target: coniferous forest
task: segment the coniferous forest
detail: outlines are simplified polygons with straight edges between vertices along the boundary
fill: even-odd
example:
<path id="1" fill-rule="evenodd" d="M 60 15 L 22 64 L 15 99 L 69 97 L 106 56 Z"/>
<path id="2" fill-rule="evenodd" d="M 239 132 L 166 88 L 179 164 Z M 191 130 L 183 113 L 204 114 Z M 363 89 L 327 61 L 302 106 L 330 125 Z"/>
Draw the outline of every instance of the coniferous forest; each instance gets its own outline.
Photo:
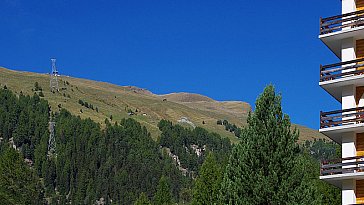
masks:
<path id="1" fill-rule="evenodd" d="M 37 95 L 32 96 L 16 95 L 8 89 L 0 89 L 0 204 L 153 204 L 157 205 L 170 204 L 340 204 L 341 195 L 338 189 L 319 180 L 319 160 L 338 156 L 339 148 L 333 143 L 319 140 L 298 145 L 297 141 L 299 134 L 298 130 L 292 131 L 289 118 L 281 109 L 281 96 L 276 94 L 273 86 L 268 86 L 258 98 L 255 111 L 248 116 L 248 126 L 241 129 L 240 143 L 234 145 L 227 139 L 198 127 L 194 129 L 186 128 L 166 120 L 161 120 L 158 125 L 162 135 L 156 141 L 152 139 L 147 129 L 133 119 L 126 119 L 111 123 L 107 118 L 103 125 L 88 119 L 82 119 L 63 109 L 59 112 L 52 113 L 47 102 Z M 55 155 L 48 155 L 47 148 L 49 137 L 49 119 L 55 120 L 56 151 Z"/>

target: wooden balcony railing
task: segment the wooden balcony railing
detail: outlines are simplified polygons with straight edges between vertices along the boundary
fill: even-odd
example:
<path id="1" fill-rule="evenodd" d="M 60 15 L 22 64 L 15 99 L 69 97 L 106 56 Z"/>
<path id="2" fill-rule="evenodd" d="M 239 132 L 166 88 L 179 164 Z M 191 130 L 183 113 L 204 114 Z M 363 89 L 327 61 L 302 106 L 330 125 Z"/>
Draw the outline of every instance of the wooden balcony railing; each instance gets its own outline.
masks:
<path id="1" fill-rule="evenodd" d="M 320 112 L 320 128 L 324 128 L 342 126 L 342 125 L 360 123 L 364 123 L 364 107 L 358 107 L 356 108 L 346 109 L 327 112 Z"/>
<path id="2" fill-rule="evenodd" d="M 326 65 L 320 65 L 320 80 L 321 82 L 331 80 L 347 77 L 355 75 L 359 75 L 364 74 L 364 58 L 363 58 L 358 59 L 349 61 L 332 64 Z"/>
<path id="3" fill-rule="evenodd" d="M 341 159 L 327 160 L 321 161 L 321 165 L 320 174 L 321 176 L 338 174 L 351 173 L 360 172 L 364 172 L 364 156 L 354 156 L 356 157 L 340 158 Z"/>
<path id="4" fill-rule="evenodd" d="M 348 27 L 352 28 L 362 26 L 364 26 L 364 10 L 360 10 L 358 11 L 330 17 L 326 18 L 320 18 L 320 35 L 325 34 L 336 32 L 341 30 L 344 28 Z"/>

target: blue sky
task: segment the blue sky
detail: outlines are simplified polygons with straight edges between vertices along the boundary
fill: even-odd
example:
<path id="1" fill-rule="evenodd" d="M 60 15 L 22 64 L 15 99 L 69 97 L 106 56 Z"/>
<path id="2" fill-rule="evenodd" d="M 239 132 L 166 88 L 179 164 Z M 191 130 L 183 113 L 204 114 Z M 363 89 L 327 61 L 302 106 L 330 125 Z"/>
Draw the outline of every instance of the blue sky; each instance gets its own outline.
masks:
<path id="1" fill-rule="evenodd" d="M 109 82 L 120 85 L 133 85 L 147 89 L 158 94 L 174 92 L 190 92 L 203 94 L 218 100 L 238 100 L 245 101 L 253 105 L 258 95 L 266 85 L 272 83 L 283 96 L 283 111 L 290 115 L 292 122 L 319 129 L 319 110 L 327 111 L 341 108 L 340 104 L 318 86 L 319 72 L 319 65 L 334 63 L 340 61 L 334 55 L 318 38 L 320 16 L 325 17 L 341 14 L 341 1 L 320 1 L 314 0 L 298 1 L 279 0 L 273 1 L 249 1 L 216 0 L 200 1 L 193 0 L 123 1 L 106 1 L 96 0 L 92 1 L 54 0 L 1 0 L 0 5 L 0 47 L 0 66 L 16 70 L 24 70 L 45 73 L 50 71 L 50 57 L 56 57 L 60 74 Z"/>

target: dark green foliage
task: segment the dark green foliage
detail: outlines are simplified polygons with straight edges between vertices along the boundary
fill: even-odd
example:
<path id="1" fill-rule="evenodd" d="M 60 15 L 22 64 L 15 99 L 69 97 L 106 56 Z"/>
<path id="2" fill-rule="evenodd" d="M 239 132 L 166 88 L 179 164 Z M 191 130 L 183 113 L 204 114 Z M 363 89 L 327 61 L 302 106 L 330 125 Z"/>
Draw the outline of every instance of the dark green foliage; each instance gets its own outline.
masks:
<path id="1" fill-rule="evenodd" d="M 198 127 L 192 130 L 178 125 L 174 125 L 169 121 L 165 120 L 161 120 L 158 125 L 159 128 L 162 132 L 161 137 L 159 141 L 161 146 L 169 149 L 172 154 L 177 155 L 180 161 L 182 167 L 188 169 L 188 171 L 197 172 L 199 168 L 203 162 L 206 154 L 209 150 L 214 153 L 219 163 L 225 163 L 230 153 L 232 147 L 228 138 L 221 138 L 219 134 L 214 133 L 210 133 L 204 129 L 200 127 Z"/>
<path id="2" fill-rule="evenodd" d="M 218 203 L 218 197 L 220 189 L 222 178 L 222 168 L 217 162 L 214 157 L 212 153 L 209 153 L 206 159 L 202 165 L 200 169 L 199 174 L 195 183 L 193 191 L 193 198 L 192 205 L 201 205 L 205 204 L 208 205 Z"/>
<path id="3" fill-rule="evenodd" d="M 38 82 L 35 82 L 34 87 L 34 91 L 42 91 L 42 87 L 40 86 L 39 86 Z"/>
<path id="4" fill-rule="evenodd" d="M 39 179 L 34 171 L 29 168 L 25 163 L 23 157 L 15 150 L 11 148 L 4 144 L 0 150 L 0 204 L 5 204 L 9 205 L 14 204 L 43 204 L 43 197 L 41 191 L 42 189 L 40 184 Z"/>
<path id="5" fill-rule="evenodd" d="M 43 179 L 45 192 L 44 198 L 48 198 L 53 201 L 59 200 L 62 204 L 72 201 L 73 204 L 92 204 L 103 197 L 107 203 L 112 199 L 115 204 L 132 204 L 142 191 L 150 198 L 156 194 L 158 182 L 162 175 L 168 176 L 171 183 L 170 187 L 173 191 L 171 197 L 174 201 L 178 201 L 180 189 L 191 183 L 189 179 L 183 176 L 173 163 L 170 157 L 162 153 L 158 145 L 151 137 L 145 128 L 132 119 L 124 120 L 114 125 L 107 123 L 105 129 L 101 129 L 100 125 L 89 119 L 83 120 L 70 114 L 67 110 L 62 110 L 54 116 L 56 123 L 55 129 L 57 149 L 57 158 L 47 159 L 47 154 L 49 107 L 47 103 L 36 95 L 32 97 L 21 95 L 17 97 L 9 91 L 0 89 L 0 135 L 3 141 L 8 142 L 12 138 L 15 144 L 23 153 L 25 157 L 33 161 L 34 165 L 34 172 Z M 1 197 L 16 201 L 18 196 L 3 194 Z M 41 191 L 42 187 L 36 190 Z"/>
<path id="6" fill-rule="evenodd" d="M 312 157 L 308 154 L 304 152 L 303 156 L 307 162 L 303 169 L 306 171 L 308 176 L 310 176 L 310 181 L 317 189 L 317 195 L 322 197 L 322 199 L 321 204 L 330 205 L 337 204 L 341 204 L 341 189 L 338 188 L 332 185 L 331 185 L 324 181 L 319 179 L 320 167 L 319 162 Z"/>
<path id="7" fill-rule="evenodd" d="M 30 160 L 34 160 L 34 152 L 35 148 L 40 142 L 43 135 L 48 135 L 48 129 L 49 107 L 47 102 L 41 99 L 36 94 L 34 97 L 26 96 L 20 94 L 18 99 L 11 91 L 5 90 L 0 90 L 0 134 L 4 139 L 6 141 L 12 138 L 15 145 L 20 148 L 25 156 Z"/>
<path id="8" fill-rule="evenodd" d="M 171 162 L 168 156 L 164 156 L 159 150 L 158 145 L 152 139 L 146 129 L 137 122 L 131 119 L 122 120 L 119 125 L 112 125 L 107 122 L 105 130 L 101 130 L 100 125 L 88 119 L 82 120 L 78 117 L 73 116 L 68 112 L 63 109 L 57 118 L 56 127 L 57 150 L 58 154 L 57 161 L 57 187 L 63 199 L 70 191 L 70 199 L 77 204 L 86 202 L 85 203 L 89 204 L 102 197 L 107 201 L 111 199 L 116 202 L 123 204 L 130 204 L 134 202 L 142 191 L 149 196 L 153 196 L 156 191 L 158 180 L 163 174 L 168 174 L 174 182 L 172 189 L 177 191 L 173 197 L 177 199 L 179 191 L 184 182 L 182 175 Z"/>
<path id="9" fill-rule="evenodd" d="M 256 111 L 248 116 L 248 126 L 243 130 L 241 143 L 234 147 L 225 172 L 220 195 L 222 204 L 320 204 L 320 196 L 314 183 L 309 179 L 314 175 L 309 174 L 310 169 L 306 167 L 310 164 L 306 158 L 300 154 L 300 150 L 297 144 L 298 135 L 297 131 L 291 131 L 291 124 L 288 116 L 283 114 L 281 106 L 281 96 L 275 93 L 273 86 L 267 86 L 256 102 Z M 313 176 L 317 177 L 318 173 Z"/>
<path id="10" fill-rule="evenodd" d="M 146 129 L 133 119 L 125 119 L 112 124 L 105 118 L 106 129 L 89 119 L 84 119 L 71 115 L 67 110 L 62 110 L 53 117 L 56 121 L 55 129 L 57 149 L 57 158 L 47 158 L 49 107 L 48 103 L 36 95 L 32 97 L 21 94 L 17 97 L 8 90 L 0 89 L 0 136 L 4 145 L 12 140 L 21 153 L 11 149 L 0 147 L 0 204 L 41 204 L 46 197 L 54 203 L 65 204 L 94 204 L 97 200 L 109 203 L 112 198 L 113 204 L 148 204 L 148 199 L 154 199 L 157 204 L 176 202 L 188 203 L 192 201 L 192 178 L 184 177 L 169 154 L 177 155 L 181 163 L 181 167 L 186 168 L 194 176 L 198 176 L 195 189 L 200 186 L 216 191 L 218 167 L 225 167 L 232 148 L 229 140 L 208 132 L 202 128 L 188 129 L 164 120 L 160 121 L 159 126 L 162 134 L 158 142 L 153 141 Z M 278 115 L 273 115 L 279 117 L 264 118 L 262 112 L 257 112 L 248 118 L 251 127 L 245 130 L 243 142 L 234 149 L 222 188 L 224 203 L 236 196 L 244 200 L 243 195 L 235 194 L 235 188 L 241 190 L 249 190 L 247 186 L 232 180 L 233 176 L 244 176 L 247 183 L 254 185 L 259 202 L 267 196 L 283 197 L 287 196 L 281 193 L 292 193 L 287 201 L 292 202 L 294 197 L 298 198 L 305 195 L 308 200 L 313 192 L 312 184 L 320 189 L 317 196 L 322 196 L 324 204 L 334 204 L 340 201 L 340 191 L 325 183 L 318 180 L 318 163 L 307 155 L 301 155 L 297 146 L 291 145 L 296 134 L 286 131 L 290 121 Z M 332 145 L 318 141 L 301 148 L 301 153 L 317 153 L 317 158 L 332 158 Z M 252 159 L 259 159 L 269 167 L 280 168 L 272 172 L 267 171 L 267 176 L 280 176 L 283 182 L 279 183 L 264 176 L 265 180 L 257 179 L 257 172 L 263 172 L 266 167 L 254 161 L 260 169 L 255 166 L 244 167 L 241 163 Z M 294 186 L 282 177 L 281 171 L 288 169 L 283 176 L 298 183 Z M 32 170 L 24 164 L 23 157 L 34 163 Z M 268 139 L 279 140 L 280 145 L 268 140 L 270 146 L 276 149 L 272 149 L 263 141 Z M 204 164 L 205 158 L 210 151 L 217 159 L 211 160 L 209 156 Z M 272 186 L 277 191 L 273 193 L 263 189 Z M 14 178 L 12 184 L 1 177 Z M 261 106 L 276 107 L 264 101 Z M 293 158 L 296 165 L 285 161 Z M 270 125 L 264 130 L 261 125 Z M 281 160 L 279 165 L 273 160 Z M 43 185 L 38 184 L 41 177 Z M 259 124 L 258 119 L 266 122 Z M 278 187 L 289 187 L 283 190 Z M 213 201 L 216 194 L 212 194 Z M 297 181 L 297 175 L 301 180 Z"/>
<path id="11" fill-rule="evenodd" d="M 192 190 L 188 188 L 185 188 L 181 190 L 180 193 L 180 203 L 185 204 L 190 204 L 191 200 L 192 202 L 193 195 Z"/>
<path id="12" fill-rule="evenodd" d="M 134 114 L 134 112 L 130 109 L 128 109 L 127 112 L 130 113 Z"/>
<path id="13" fill-rule="evenodd" d="M 169 182 L 167 177 L 163 176 L 162 176 L 159 181 L 157 191 L 154 197 L 153 202 L 154 205 L 171 205 L 172 203 L 172 196 L 170 187 Z"/>
<path id="14" fill-rule="evenodd" d="M 341 158 L 341 147 L 334 142 L 320 139 L 318 140 L 310 141 L 306 141 L 301 148 L 303 153 L 307 156 L 309 152 L 311 157 L 310 162 L 310 172 L 312 176 L 313 182 L 316 186 L 320 195 L 322 196 L 322 204 L 328 204 L 326 205 L 337 204 L 341 204 L 341 190 L 338 188 L 333 186 L 322 180 L 319 180 L 318 177 L 320 170 L 320 161 L 325 160 Z"/>
<path id="15" fill-rule="evenodd" d="M 90 109 L 94 110 L 94 108 L 93 104 L 87 102 L 80 99 L 79 99 L 78 103 L 82 106 L 83 106 Z"/>
<path id="16" fill-rule="evenodd" d="M 142 192 L 137 200 L 134 204 L 135 205 L 151 205 L 151 204 L 148 198 L 145 194 L 146 193 Z"/>
<path id="17" fill-rule="evenodd" d="M 225 130 L 231 132 L 233 132 L 236 137 L 240 137 L 241 132 L 241 128 L 238 127 L 234 124 L 229 123 L 228 120 L 222 120 L 224 121 L 218 120 L 217 121 L 217 125 L 223 125 L 225 126 Z"/>
<path id="18" fill-rule="evenodd" d="M 308 151 L 311 155 L 311 156 L 320 161 L 321 160 L 326 160 L 338 158 L 341 158 L 341 146 L 334 142 L 330 142 L 324 139 L 320 139 L 318 140 L 310 141 L 306 141 L 303 145 L 303 149 Z"/>

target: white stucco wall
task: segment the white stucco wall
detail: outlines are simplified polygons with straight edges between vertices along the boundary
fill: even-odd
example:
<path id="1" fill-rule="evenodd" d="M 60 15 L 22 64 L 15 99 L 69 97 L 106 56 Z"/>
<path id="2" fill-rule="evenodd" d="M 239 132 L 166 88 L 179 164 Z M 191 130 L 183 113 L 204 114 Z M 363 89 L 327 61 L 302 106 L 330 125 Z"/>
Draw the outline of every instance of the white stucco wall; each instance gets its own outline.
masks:
<path id="1" fill-rule="evenodd" d="M 356 54 L 355 50 L 356 46 L 356 40 L 353 38 L 345 38 L 347 39 L 343 39 L 342 42 L 341 46 L 342 50 L 341 49 L 342 62 L 348 61 L 356 59 Z M 352 70 L 346 70 L 342 72 L 347 72 Z"/>
<path id="2" fill-rule="evenodd" d="M 342 14 L 348 13 L 356 11 L 356 7 L 355 0 L 342 0 Z"/>
<path id="3" fill-rule="evenodd" d="M 344 205 L 355 204 L 356 202 L 356 197 L 355 193 L 356 181 L 354 180 L 343 180 L 342 183 L 342 204 Z"/>
<path id="4" fill-rule="evenodd" d="M 356 134 L 353 132 L 349 133 L 346 133 L 342 135 L 342 156 L 343 158 L 356 156 L 356 148 L 355 144 L 356 140 Z"/>
<path id="5" fill-rule="evenodd" d="M 342 109 L 347 109 L 354 108 L 356 107 L 355 96 L 355 90 L 354 86 L 350 85 L 342 88 Z"/>
<path id="6" fill-rule="evenodd" d="M 353 132 L 349 133 L 344 133 L 342 136 L 342 156 L 343 158 L 356 156 L 356 134 Z M 355 188 L 356 185 L 355 180 L 344 180 L 342 183 L 342 205 L 354 204 L 356 203 Z M 356 92 L 356 88 L 354 85 L 351 85 L 343 87 L 342 92 L 342 109 L 346 109 L 355 108 L 356 106 L 355 96 Z M 342 40 L 342 61 L 348 61 L 356 59 L 355 49 L 356 45 L 356 41 L 352 38 Z M 346 1 L 346 3 L 351 2 L 350 0 L 343 0 L 343 4 Z M 342 72 L 348 72 L 352 70 L 347 70 Z M 349 168 L 349 166 L 345 166 L 347 167 L 342 168 Z M 342 119 L 348 119 L 348 117 Z M 347 163 L 348 161 L 342 161 Z"/>

